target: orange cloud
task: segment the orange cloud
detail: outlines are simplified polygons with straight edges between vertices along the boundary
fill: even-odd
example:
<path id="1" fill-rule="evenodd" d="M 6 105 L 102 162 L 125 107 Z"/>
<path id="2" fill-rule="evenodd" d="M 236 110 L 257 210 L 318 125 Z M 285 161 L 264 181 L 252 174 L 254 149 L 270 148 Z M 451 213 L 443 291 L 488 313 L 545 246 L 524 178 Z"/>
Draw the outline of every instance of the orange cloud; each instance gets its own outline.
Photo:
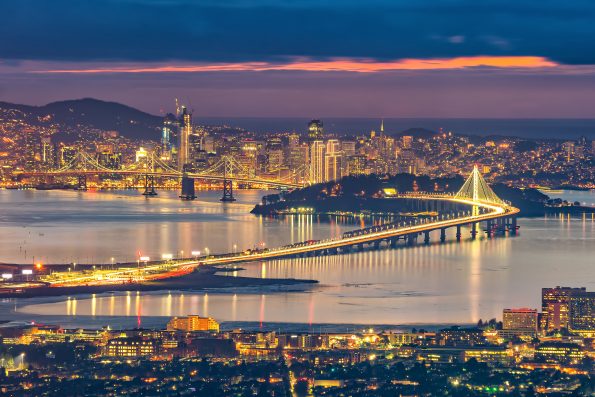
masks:
<path id="1" fill-rule="evenodd" d="M 544 57 L 526 56 L 475 56 L 473 57 L 465 57 L 430 59 L 408 59 L 380 62 L 367 59 L 346 59 L 340 58 L 322 61 L 316 61 L 305 59 L 295 59 L 286 63 L 256 62 L 174 65 L 162 65 L 150 66 L 130 65 L 72 69 L 57 69 L 35 70 L 31 73 L 71 73 L 75 74 L 122 73 L 176 73 L 199 72 L 240 71 L 284 71 L 343 72 L 371 73 L 376 72 L 402 70 L 443 70 L 482 67 L 505 68 L 548 68 L 560 65 Z"/>

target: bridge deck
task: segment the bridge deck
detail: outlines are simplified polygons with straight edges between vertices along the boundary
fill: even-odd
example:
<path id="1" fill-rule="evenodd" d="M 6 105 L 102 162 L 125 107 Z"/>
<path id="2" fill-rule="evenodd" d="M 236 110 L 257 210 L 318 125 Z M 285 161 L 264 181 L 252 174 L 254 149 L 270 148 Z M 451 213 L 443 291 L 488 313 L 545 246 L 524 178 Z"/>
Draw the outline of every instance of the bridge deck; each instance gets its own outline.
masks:
<path id="1" fill-rule="evenodd" d="M 466 216 L 464 217 L 414 225 L 400 228 L 392 228 L 346 238 L 330 239 L 303 246 L 292 246 L 275 248 L 265 251 L 256 253 L 227 255 L 204 259 L 200 263 L 209 264 L 223 264 L 272 259 L 331 249 L 342 248 L 379 241 L 446 228 L 458 226 L 512 216 L 518 213 L 519 209 L 503 204 L 494 204 L 463 199 L 450 196 L 426 196 L 419 195 L 407 197 L 429 200 L 441 200 L 480 207 L 490 211 L 483 214 Z"/>

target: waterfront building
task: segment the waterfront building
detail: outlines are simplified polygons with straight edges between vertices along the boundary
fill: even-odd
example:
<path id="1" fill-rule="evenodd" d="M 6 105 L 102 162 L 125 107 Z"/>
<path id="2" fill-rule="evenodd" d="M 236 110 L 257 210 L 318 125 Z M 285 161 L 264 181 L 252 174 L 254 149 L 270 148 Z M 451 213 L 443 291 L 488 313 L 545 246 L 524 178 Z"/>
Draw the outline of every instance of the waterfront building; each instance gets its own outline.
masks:
<path id="1" fill-rule="evenodd" d="M 322 140 L 323 138 L 323 122 L 320 120 L 311 120 L 308 124 L 308 136 L 309 140 L 313 141 L 316 140 Z"/>
<path id="2" fill-rule="evenodd" d="M 540 323 L 541 330 L 545 332 L 556 330 L 563 328 L 568 328 L 569 314 L 569 298 L 572 293 L 586 292 L 585 288 L 578 288 L 560 287 L 558 286 L 554 288 L 542 288 L 542 313 Z"/>
<path id="3" fill-rule="evenodd" d="M 516 309 L 503 309 L 503 328 L 500 333 L 501 336 L 508 338 L 515 336 L 535 336 L 538 328 L 538 316 L 537 309 L 521 308 Z"/>
<path id="4" fill-rule="evenodd" d="M 595 292 L 576 291 L 571 293 L 569 299 L 569 325 L 568 327 L 571 332 L 579 334 L 586 337 L 595 337 Z"/>
<path id="5" fill-rule="evenodd" d="M 179 317 L 175 317 L 168 322 L 167 326 L 167 330 L 172 331 L 183 331 L 187 332 L 200 331 L 212 331 L 219 332 L 220 326 L 218 322 L 214 319 L 209 317 L 201 317 L 197 315 L 189 315 L 191 316 Z"/>

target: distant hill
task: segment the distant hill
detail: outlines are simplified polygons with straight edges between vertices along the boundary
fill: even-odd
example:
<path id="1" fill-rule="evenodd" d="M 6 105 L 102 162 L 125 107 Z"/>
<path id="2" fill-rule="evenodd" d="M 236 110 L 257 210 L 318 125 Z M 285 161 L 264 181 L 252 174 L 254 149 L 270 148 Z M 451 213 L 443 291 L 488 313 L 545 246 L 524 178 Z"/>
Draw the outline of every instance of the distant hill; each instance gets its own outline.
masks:
<path id="1" fill-rule="evenodd" d="M 55 102 L 42 106 L 33 106 L 0 102 L 0 110 L 15 110 L 20 112 L 22 117 L 32 125 L 53 124 L 60 124 L 69 129 L 75 130 L 82 125 L 104 130 L 115 130 L 125 137 L 133 139 L 159 139 L 159 131 L 162 124 L 162 117 L 149 114 L 128 106 L 114 102 L 110 102 L 89 98 Z"/>

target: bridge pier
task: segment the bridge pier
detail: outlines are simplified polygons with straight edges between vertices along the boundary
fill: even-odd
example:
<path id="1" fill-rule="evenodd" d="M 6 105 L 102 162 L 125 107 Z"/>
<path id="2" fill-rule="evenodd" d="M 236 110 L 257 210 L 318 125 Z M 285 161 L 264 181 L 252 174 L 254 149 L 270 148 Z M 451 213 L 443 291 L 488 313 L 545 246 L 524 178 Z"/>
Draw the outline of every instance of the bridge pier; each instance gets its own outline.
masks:
<path id="1" fill-rule="evenodd" d="M 445 228 L 441 228 L 440 231 L 440 242 L 444 243 L 446 239 L 446 230 Z"/>
<path id="2" fill-rule="evenodd" d="M 488 238 L 492 238 L 493 236 L 493 222 L 492 220 L 488 220 L 486 223 L 486 234 Z"/>
<path id="3" fill-rule="evenodd" d="M 461 227 L 462 226 L 458 225 L 456 227 L 456 239 L 457 241 L 461 241 L 462 234 L 461 233 Z"/>
<path id="4" fill-rule="evenodd" d="M 412 246 L 415 245 L 415 242 L 417 238 L 417 235 L 415 234 L 408 234 L 406 238 L 407 244 L 408 246 Z"/>
<path id="5" fill-rule="evenodd" d="M 476 239 L 478 231 L 477 228 L 477 222 L 473 222 L 472 224 L 471 231 L 471 235 L 472 239 Z"/>
<path id="6" fill-rule="evenodd" d="M 181 193 L 179 197 L 183 200 L 193 200 L 197 197 L 195 193 L 195 189 L 194 178 L 191 178 L 186 175 L 183 175 L 182 179 L 181 188 Z"/>
<path id="7" fill-rule="evenodd" d="M 157 194 L 154 187 L 155 186 L 154 179 L 155 179 L 154 175 L 150 175 L 146 174 L 145 177 L 145 181 L 144 186 L 145 190 L 142 194 L 145 196 L 156 196 Z"/>
<path id="8" fill-rule="evenodd" d="M 430 242 L 430 233 L 429 231 L 425 231 L 424 234 L 424 242 L 425 244 L 429 244 Z"/>
<path id="9" fill-rule="evenodd" d="M 517 235 L 517 231 L 518 227 L 517 222 L 517 218 L 514 216 L 513 215 L 510 219 L 510 235 L 515 236 Z"/>
<path id="10" fill-rule="evenodd" d="M 77 176 L 77 186 L 76 190 L 83 191 L 87 191 L 87 179 L 86 175 L 82 174 Z"/>
<path id="11" fill-rule="evenodd" d="M 225 202 L 231 202 L 236 201 L 236 200 L 233 195 L 233 184 L 232 180 L 224 179 L 223 184 L 223 195 L 220 201 Z"/>

